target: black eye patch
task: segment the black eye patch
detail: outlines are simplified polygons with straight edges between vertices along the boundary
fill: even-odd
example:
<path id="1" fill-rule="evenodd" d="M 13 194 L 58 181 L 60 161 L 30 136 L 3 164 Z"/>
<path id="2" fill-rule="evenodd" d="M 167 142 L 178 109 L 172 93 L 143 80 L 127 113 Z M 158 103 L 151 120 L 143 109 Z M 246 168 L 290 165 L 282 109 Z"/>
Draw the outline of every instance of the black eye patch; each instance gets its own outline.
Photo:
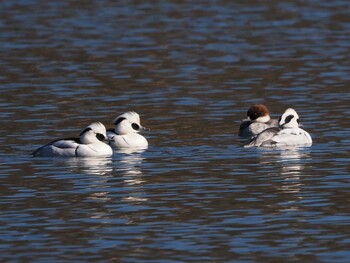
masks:
<path id="1" fill-rule="evenodd" d="M 140 128 L 141 127 L 137 124 L 135 123 L 131 123 L 133 124 L 131 125 L 134 130 L 139 130 Z"/>
<path id="2" fill-rule="evenodd" d="M 125 117 L 121 117 L 119 118 L 112 124 L 117 125 L 124 120 L 126 120 L 126 118 Z"/>
<path id="3" fill-rule="evenodd" d="M 256 120 L 258 117 L 258 113 L 250 110 L 247 111 L 247 117 L 248 115 L 251 120 Z"/>
<path id="4" fill-rule="evenodd" d="M 80 136 L 85 133 L 92 130 L 92 129 L 88 127 L 89 128 L 84 129 L 80 134 Z"/>
<path id="5" fill-rule="evenodd" d="M 288 115 L 285 120 L 285 124 L 290 122 L 294 117 L 294 115 Z"/>
<path id="6" fill-rule="evenodd" d="M 99 133 L 98 134 L 97 132 L 96 137 L 99 141 L 103 141 L 105 138 L 105 136 L 103 134 Z"/>

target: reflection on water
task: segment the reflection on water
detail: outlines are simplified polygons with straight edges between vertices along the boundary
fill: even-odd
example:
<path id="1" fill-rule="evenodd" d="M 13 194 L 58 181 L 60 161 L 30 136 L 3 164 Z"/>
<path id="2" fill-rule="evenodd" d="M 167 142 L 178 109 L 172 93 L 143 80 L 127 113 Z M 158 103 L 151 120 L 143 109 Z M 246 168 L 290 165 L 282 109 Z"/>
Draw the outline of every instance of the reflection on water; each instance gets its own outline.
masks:
<path id="1" fill-rule="evenodd" d="M 303 211 L 303 208 L 298 204 L 304 199 L 303 194 L 302 188 L 304 185 L 303 181 L 303 177 L 307 177 L 309 175 L 304 171 L 305 167 L 305 164 L 311 160 L 311 156 L 310 152 L 308 148 L 296 148 L 292 149 L 287 149 L 280 152 L 281 162 L 281 174 L 283 181 L 279 188 L 279 190 L 286 194 L 290 195 L 290 200 L 285 200 L 286 204 L 282 211 L 287 213 L 299 211 Z"/>
<path id="2" fill-rule="evenodd" d="M 347 114 L 350 96 L 348 55 L 350 46 L 347 36 L 350 29 L 348 15 L 349 4 L 346 0 L 297 2 L 273 1 L 174 1 L 168 0 L 149 3 L 142 1 L 46 1 L 0 1 L 0 22 L 2 55 L 0 59 L 0 144 L 0 186 L 1 200 L 0 248 L 2 261 L 81 261 L 83 254 L 85 262 L 108 261 L 133 262 L 185 262 L 280 261 L 284 260 L 310 262 L 347 261 L 349 257 L 350 216 L 347 201 L 349 197 L 349 172 L 348 139 L 350 118 Z M 130 110 L 138 111 L 152 131 L 146 134 L 150 147 L 145 151 L 115 151 L 111 158 L 31 158 L 30 153 L 45 142 L 70 136 L 88 123 L 100 121 L 110 129 L 116 114 Z M 288 149 L 245 149 L 243 141 L 236 136 L 239 123 L 252 103 L 264 103 L 270 108 L 273 118 L 278 118 L 286 108 L 293 107 L 300 113 L 301 121 L 314 140 L 313 147 Z"/>
<path id="3" fill-rule="evenodd" d="M 118 155 L 118 169 L 127 175 L 138 175 L 142 173 L 140 169 L 141 164 L 144 159 L 144 158 L 142 154 L 147 150 L 141 149 L 122 149 L 118 150 L 115 150 L 113 154 Z"/>
<path id="4" fill-rule="evenodd" d="M 142 177 L 141 165 L 144 158 L 141 154 L 146 150 L 121 149 L 123 150 L 115 150 L 113 158 L 67 158 L 66 164 L 68 169 L 72 172 L 77 172 L 86 176 L 93 175 L 95 176 L 93 180 L 89 179 L 91 182 L 89 188 L 98 190 L 92 193 L 90 198 L 102 200 L 102 199 L 106 202 L 110 200 L 111 190 L 110 182 L 114 175 L 118 176 L 129 190 L 129 196 L 124 197 L 123 200 L 132 201 L 146 201 L 147 199 L 140 197 L 140 191 L 142 188 L 142 184 L 145 182 Z"/>
<path id="5" fill-rule="evenodd" d="M 116 161 L 116 167 L 117 171 L 121 172 L 121 174 L 123 181 L 130 189 L 129 194 L 123 198 L 123 201 L 130 202 L 135 202 L 137 203 L 142 202 L 146 202 L 148 199 L 144 197 L 145 195 L 142 189 L 145 182 L 142 176 L 141 166 L 144 159 L 143 154 L 146 151 L 143 149 L 120 149 L 114 151 L 115 155 L 118 155 L 118 159 Z"/>
<path id="6" fill-rule="evenodd" d="M 311 153 L 309 149 L 301 148 L 293 148 L 295 149 L 290 149 L 282 150 L 280 153 L 281 162 L 282 166 L 282 174 L 293 177 L 294 175 L 297 176 L 304 174 L 304 172 L 305 164 L 312 160 Z"/>
<path id="7" fill-rule="evenodd" d="M 84 157 L 80 158 L 67 158 L 67 159 L 66 163 L 68 167 L 71 167 L 71 171 L 74 172 L 75 170 L 79 170 L 79 171 L 88 175 L 90 174 L 93 175 L 110 175 L 113 169 L 112 166 L 112 159 L 103 157 L 101 158 Z"/>

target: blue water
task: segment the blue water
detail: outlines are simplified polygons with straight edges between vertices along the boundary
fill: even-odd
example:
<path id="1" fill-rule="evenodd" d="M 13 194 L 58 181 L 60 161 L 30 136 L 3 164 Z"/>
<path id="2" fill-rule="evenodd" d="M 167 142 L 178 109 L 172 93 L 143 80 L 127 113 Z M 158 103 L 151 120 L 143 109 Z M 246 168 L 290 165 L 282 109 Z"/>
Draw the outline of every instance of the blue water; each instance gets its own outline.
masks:
<path id="1" fill-rule="evenodd" d="M 347 1 L 311 1 L 304 3 L 274 1 L 267 3 L 251 1 L 236 3 L 229 1 L 163 1 L 156 3 L 107 1 L 79 1 L 43 2 L 33 1 L 7 1 L 0 4 L 0 40 L 2 51 L 0 59 L 0 165 L 0 257 L 2 261 L 66 262 L 78 261 L 155 262 L 260 262 L 283 261 L 320 262 L 346 262 L 350 256 L 349 169 L 349 143 L 350 121 L 347 113 L 350 99 L 348 51 L 350 47 L 348 11 L 350 7 Z M 100 121 L 110 128 L 116 115 L 135 109 L 141 116 L 141 124 L 152 129 L 144 134 L 151 146 L 146 151 L 134 152 L 117 151 L 111 158 L 33 158 L 29 154 L 38 147 L 56 138 L 77 136 L 80 130 L 94 121 Z M 311 134 L 314 144 L 309 148 L 283 149 L 264 149 L 244 148 L 245 141 L 237 137 L 237 128 L 252 103 L 265 103 L 270 108 L 272 117 L 277 118 L 290 106 L 297 110 L 304 128 Z"/>

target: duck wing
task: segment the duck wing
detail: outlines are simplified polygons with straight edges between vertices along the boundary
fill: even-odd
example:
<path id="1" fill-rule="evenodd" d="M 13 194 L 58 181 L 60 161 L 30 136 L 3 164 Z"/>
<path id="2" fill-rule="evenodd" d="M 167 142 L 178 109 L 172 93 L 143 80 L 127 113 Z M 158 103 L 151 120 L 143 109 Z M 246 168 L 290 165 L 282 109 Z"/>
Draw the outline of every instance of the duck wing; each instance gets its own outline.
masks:
<path id="1" fill-rule="evenodd" d="M 244 147 L 264 146 L 269 143 L 270 143 L 272 139 L 277 133 L 281 131 L 280 128 L 276 127 L 271 127 L 266 129 L 257 135 L 253 137 L 249 144 Z"/>
<path id="2" fill-rule="evenodd" d="M 311 138 L 309 134 L 303 130 L 299 128 L 292 128 L 290 129 L 284 129 L 275 135 L 272 139 L 274 146 L 293 146 L 313 144 Z"/>
<path id="3" fill-rule="evenodd" d="M 80 139 L 78 138 L 67 138 L 65 139 L 59 139 L 52 141 L 49 143 L 39 148 L 32 153 L 33 156 L 40 156 L 48 151 L 48 150 L 53 151 L 54 148 L 59 149 L 76 149 L 80 143 Z"/>

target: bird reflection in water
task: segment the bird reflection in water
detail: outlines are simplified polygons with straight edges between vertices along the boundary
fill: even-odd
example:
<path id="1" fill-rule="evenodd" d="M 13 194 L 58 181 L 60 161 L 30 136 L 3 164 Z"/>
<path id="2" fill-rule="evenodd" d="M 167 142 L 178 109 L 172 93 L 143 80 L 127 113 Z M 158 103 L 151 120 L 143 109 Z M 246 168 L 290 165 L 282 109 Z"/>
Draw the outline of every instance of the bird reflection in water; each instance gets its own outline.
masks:
<path id="1" fill-rule="evenodd" d="M 261 150 L 262 155 L 260 157 L 260 166 L 269 168 L 269 177 L 272 178 L 278 179 L 278 181 L 282 180 L 282 184 L 276 187 L 285 193 L 299 193 L 303 184 L 300 180 L 302 176 L 308 176 L 305 172 L 305 164 L 308 162 L 306 161 L 311 159 L 311 155 L 309 149 L 300 147 L 292 147 L 288 148 L 268 150 Z"/>
<path id="2" fill-rule="evenodd" d="M 280 156 L 279 156 L 281 164 L 281 176 L 284 178 L 284 182 L 281 187 L 281 190 L 286 193 L 295 193 L 300 192 L 301 188 L 303 184 L 300 182 L 301 176 L 308 175 L 304 173 L 305 165 L 305 160 L 311 159 L 309 150 L 305 150 L 305 148 L 291 148 L 280 151 Z"/>
<path id="3" fill-rule="evenodd" d="M 267 188 L 266 193 L 273 194 L 273 201 L 269 200 L 270 205 L 273 209 L 274 213 L 278 211 L 283 214 L 286 213 L 291 213 L 304 210 L 304 208 L 301 204 L 304 198 L 303 186 L 304 184 L 304 177 L 308 176 L 307 168 L 309 160 L 311 160 L 311 155 L 309 150 L 305 148 L 298 148 L 294 147 L 292 148 L 288 148 L 268 150 L 263 150 L 260 156 L 260 162 L 259 164 L 265 171 L 263 180 L 268 181 L 271 186 Z"/>
<path id="4" fill-rule="evenodd" d="M 88 217 L 95 219 L 107 218 L 109 217 L 107 209 L 104 208 L 105 204 L 112 202 L 111 192 L 113 191 L 113 162 L 112 157 L 98 158 L 88 157 L 90 158 L 71 158 L 67 159 L 67 163 L 70 167 L 71 171 L 80 175 L 77 177 L 75 176 L 71 178 L 74 183 L 75 193 L 79 195 L 81 199 L 80 202 L 83 208 L 86 204 L 89 207 L 95 206 L 96 208 L 94 213 L 90 213 Z"/>
<path id="5" fill-rule="evenodd" d="M 112 158 L 110 157 L 81 157 L 79 158 L 67 158 L 67 164 L 71 166 L 72 170 L 78 170 L 87 174 L 94 175 L 107 175 L 111 173 L 112 171 Z"/>
<path id="6" fill-rule="evenodd" d="M 142 154 L 146 149 L 119 149 L 114 151 L 114 162 L 115 172 L 118 176 L 122 176 L 125 187 L 131 188 L 128 195 L 123 197 L 123 201 L 130 202 L 144 202 L 148 200 L 142 196 L 145 195 L 143 191 L 143 185 L 145 181 L 142 178 L 142 174 L 141 165 L 144 159 L 145 159 Z"/>
<path id="7" fill-rule="evenodd" d="M 122 211 L 130 209 L 134 206 L 138 207 L 142 203 L 147 201 L 146 195 L 143 187 L 144 183 L 142 175 L 141 165 L 144 159 L 141 149 L 137 151 L 129 149 L 127 150 L 118 150 L 114 151 L 112 158 L 72 158 L 69 162 L 71 170 L 75 173 L 80 173 L 79 177 L 74 179 L 74 185 L 84 198 L 81 202 L 88 205 L 90 208 L 95 205 L 94 213 L 90 213 L 89 217 L 94 220 L 98 219 L 108 223 L 115 220 L 115 212 Z M 121 220 L 131 221 L 125 214 Z"/>

